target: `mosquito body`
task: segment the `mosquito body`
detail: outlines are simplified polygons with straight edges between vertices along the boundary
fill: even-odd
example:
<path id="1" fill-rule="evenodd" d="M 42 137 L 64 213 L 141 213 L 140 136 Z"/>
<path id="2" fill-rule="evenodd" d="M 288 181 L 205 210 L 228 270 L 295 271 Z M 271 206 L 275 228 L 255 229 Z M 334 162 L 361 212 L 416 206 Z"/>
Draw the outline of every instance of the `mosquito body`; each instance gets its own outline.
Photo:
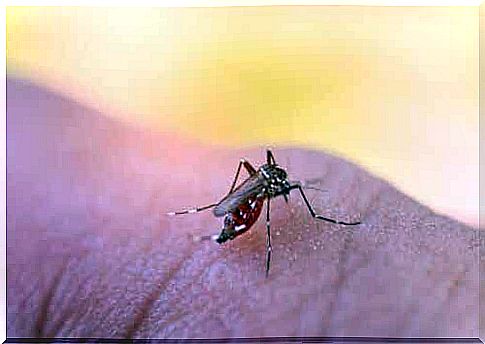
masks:
<path id="1" fill-rule="evenodd" d="M 269 271 L 272 251 L 270 225 L 270 200 L 282 195 L 287 203 L 291 190 L 298 190 L 310 213 L 316 219 L 343 225 L 357 225 L 361 222 L 341 222 L 315 213 L 304 192 L 300 182 L 290 182 L 286 172 L 282 167 L 278 166 L 271 151 L 267 150 L 267 162 L 256 170 L 245 158 L 240 161 L 231 187 L 227 195 L 217 203 L 183 211 L 167 213 L 170 215 L 179 215 L 197 212 L 213 208 L 213 214 L 217 217 L 225 217 L 221 234 L 200 237 L 203 239 L 211 239 L 220 244 L 233 239 L 246 232 L 252 227 L 259 217 L 262 211 L 264 202 L 266 201 L 266 226 L 267 232 L 266 277 Z M 237 182 L 242 166 L 248 171 L 249 177 L 236 187 Z"/>

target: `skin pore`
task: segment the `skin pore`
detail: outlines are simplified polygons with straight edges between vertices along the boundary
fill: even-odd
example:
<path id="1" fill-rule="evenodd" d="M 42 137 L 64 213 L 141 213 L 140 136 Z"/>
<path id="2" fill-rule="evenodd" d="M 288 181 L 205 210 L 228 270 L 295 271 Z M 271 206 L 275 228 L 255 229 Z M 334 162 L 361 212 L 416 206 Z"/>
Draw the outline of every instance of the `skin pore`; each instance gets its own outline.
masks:
<path id="1" fill-rule="evenodd" d="M 164 216 L 165 212 L 213 203 L 227 193 L 240 157 L 247 158 L 255 167 L 264 162 L 264 148 L 235 151 L 203 146 L 166 133 L 154 133 L 120 124 L 104 115 L 24 81 L 9 78 L 7 87 L 7 335 L 27 337 L 93 337 L 184 338 L 278 336 L 442 336 L 477 337 L 479 325 L 478 231 L 432 211 L 356 165 L 325 153 L 299 149 L 274 149 L 276 161 L 287 169 L 291 180 L 312 180 L 317 187 L 328 191 L 307 190 L 307 195 L 316 212 L 341 221 L 362 221 L 360 226 L 340 226 L 312 219 L 297 191 L 292 192 L 288 205 L 280 197 L 271 202 L 271 216 L 273 254 L 269 276 L 265 279 L 265 221 L 261 218 L 248 233 L 222 245 L 211 242 L 194 242 L 193 235 L 219 234 L 222 224 L 210 211 L 175 217 Z"/>

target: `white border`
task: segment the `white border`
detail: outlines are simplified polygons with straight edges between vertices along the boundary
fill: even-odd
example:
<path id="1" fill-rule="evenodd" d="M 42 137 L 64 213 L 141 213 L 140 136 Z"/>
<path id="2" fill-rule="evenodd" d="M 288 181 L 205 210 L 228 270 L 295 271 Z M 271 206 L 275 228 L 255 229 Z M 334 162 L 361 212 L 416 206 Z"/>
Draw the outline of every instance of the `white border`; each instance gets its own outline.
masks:
<path id="1" fill-rule="evenodd" d="M 137 7 L 141 6 L 158 7 L 216 7 L 239 6 L 263 6 L 286 5 L 347 5 L 370 6 L 469 6 L 477 7 L 481 4 L 482 0 L 332 0 L 250 0 L 158 0 L 90 0 L 45 0 L 41 1 L 29 0 L 6 0 L 7 6 L 91 6 L 100 7 L 104 6 L 123 7 Z"/>
<path id="2" fill-rule="evenodd" d="M 6 251 L 6 229 L 6 10 L 5 6 L 0 6 L 0 20 L 3 24 L 1 27 L 0 32 L 2 43 L 0 48 L 2 59 L 1 67 L 0 88 L 1 95 L 0 100 L 1 111 L 0 122 L 0 231 L 1 235 L 0 244 L 0 327 L 0 340 L 3 342 L 6 338 Z"/>
<path id="3" fill-rule="evenodd" d="M 3 195 L 0 199 L 0 231 L 2 239 L 0 241 L 0 339 L 2 343 L 6 338 L 6 240 L 2 240 L 6 237 L 6 6 L 70 6 L 74 5 L 81 6 L 111 6 L 115 7 L 136 6 L 165 7 L 212 7 L 235 6 L 262 6 L 285 5 L 348 5 L 371 6 L 470 6 L 477 7 L 483 2 L 479 0 L 376 0 L 372 1 L 364 0 L 344 0 L 338 1 L 320 0 L 306 1 L 286 0 L 192 0 L 165 1 L 147 0 L 60 0 L 45 0 L 41 1 L 29 0 L 7 0 L 5 5 L 0 7 L 0 20 L 2 24 L 0 31 L 2 43 L 0 49 L 3 61 L 1 65 L 2 72 L 0 91 L 2 95 L 0 104 L 4 110 L 0 119 L 0 195 Z"/>

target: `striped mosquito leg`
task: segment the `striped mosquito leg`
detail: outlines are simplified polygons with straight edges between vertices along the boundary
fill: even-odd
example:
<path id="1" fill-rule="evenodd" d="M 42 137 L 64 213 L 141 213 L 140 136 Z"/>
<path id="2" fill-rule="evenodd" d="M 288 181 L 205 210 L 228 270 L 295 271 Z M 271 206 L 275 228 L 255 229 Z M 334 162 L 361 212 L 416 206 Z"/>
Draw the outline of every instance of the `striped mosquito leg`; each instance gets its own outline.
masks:
<path id="1" fill-rule="evenodd" d="M 247 171 L 250 176 L 256 173 L 256 171 L 254 167 L 247 161 L 245 159 L 241 159 L 238 166 L 234 179 L 229 192 L 228 191 L 228 195 L 233 191 L 237 182 L 241 169 L 241 167 L 244 167 Z M 216 206 L 218 204 L 216 203 L 214 204 L 208 205 L 206 206 L 193 208 L 181 211 L 175 212 L 170 212 L 166 214 L 169 216 L 173 216 L 177 215 L 190 214 L 196 213 Z"/>
<path id="2" fill-rule="evenodd" d="M 267 247 L 266 268 L 266 277 L 268 277 L 270 266 L 271 257 L 272 249 L 271 241 L 270 224 L 270 198 L 268 198 L 267 201 L 267 211 L 266 218 L 267 238 Z"/>
<path id="3" fill-rule="evenodd" d="M 244 167 L 250 176 L 254 175 L 256 173 L 256 169 L 246 160 L 244 159 L 240 159 L 233 182 L 229 191 L 228 194 L 232 193 L 236 185 L 241 169 L 242 166 L 245 166 Z"/>
<path id="4" fill-rule="evenodd" d="M 177 215 L 190 214 L 196 213 L 201 211 L 209 209 L 217 205 L 218 204 L 212 204 L 206 206 L 193 208 L 181 211 L 175 212 L 170 212 L 166 214 L 169 216 L 173 216 Z"/>
<path id="5" fill-rule="evenodd" d="M 295 184 L 290 187 L 290 191 L 292 189 L 298 189 L 310 213 L 314 218 L 332 223 L 336 224 L 347 225 L 358 225 L 362 223 L 360 222 L 347 222 L 339 221 L 316 214 L 308 200 L 305 194 L 301 185 L 299 184 Z"/>

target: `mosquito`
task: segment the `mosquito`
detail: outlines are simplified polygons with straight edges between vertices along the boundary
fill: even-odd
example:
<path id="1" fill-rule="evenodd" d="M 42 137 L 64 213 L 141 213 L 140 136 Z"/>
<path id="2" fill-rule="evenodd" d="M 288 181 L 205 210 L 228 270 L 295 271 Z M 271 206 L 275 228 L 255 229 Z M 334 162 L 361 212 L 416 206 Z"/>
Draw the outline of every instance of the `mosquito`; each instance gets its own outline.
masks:
<path id="1" fill-rule="evenodd" d="M 199 237 L 203 240 L 212 240 L 220 244 L 232 240 L 248 231 L 258 219 L 262 211 L 264 200 L 266 203 L 266 278 L 269 273 L 272 249 L 271 240 L 270 211 L 270 200 L 282 195 L 287 203 L 291 190 L 298 190 L 312 217 L 316 219 L 339 225 L 358 225 L 362 222 L 348 222 L 338 221 L 315 213 L 313 208 L 305 194 L 301 182 L 289 182 L 286 170 L 276 164 L 272 151 L 268 149 L 266 156 L 266 163 L 256 170 L 247 159 L 241 159 L 238 166 L 229 192 L 219 202 L 208 205 L 181 211 L 166 213 L 171 216 L 195 213 L 213 208 L 213 214 L 217 217 L 224 217 L 223 227 L 220 234 Z M 236 187 L 240 172 L 243 166 L 250 176 Z"/>

